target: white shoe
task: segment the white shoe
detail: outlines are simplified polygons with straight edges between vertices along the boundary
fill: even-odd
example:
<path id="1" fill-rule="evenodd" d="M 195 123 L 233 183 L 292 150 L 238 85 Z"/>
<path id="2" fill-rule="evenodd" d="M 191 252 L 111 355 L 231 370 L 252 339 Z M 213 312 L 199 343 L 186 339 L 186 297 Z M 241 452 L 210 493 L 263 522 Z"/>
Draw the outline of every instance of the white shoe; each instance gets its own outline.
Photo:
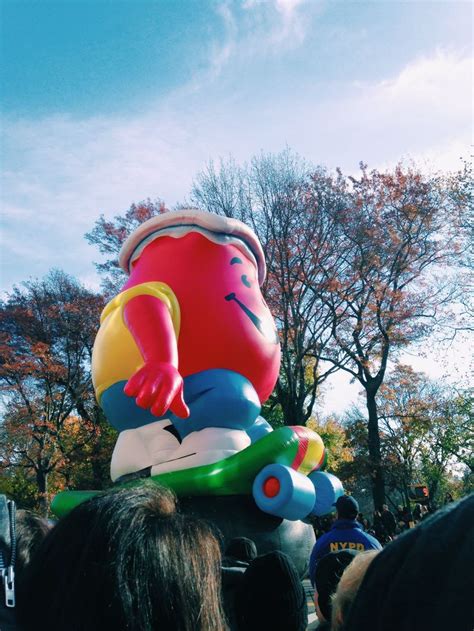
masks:
<path id="1" fill-rule="evenodd" d="M 180 447 L 180 443 L 174 434 L 164 429 L 173 425 L 169 420 L 160 420 L 135 429 L 124 430 L 119 435 L 112 455 L 110 473 L 113 482 L 127 474 L 133 473 L 171 459 L 175 451 Z"/>
<path id="2" fill-rule="evenodd" d="M 211 427 L 193 432 L 184 438 L 181 444 L 173 453 L 168 461 L 154 464 L 151 469 L 151 475 L 209 464 L 219 461 L 243 450 L 252 443 L 246 431 L 233 429 Z"/>

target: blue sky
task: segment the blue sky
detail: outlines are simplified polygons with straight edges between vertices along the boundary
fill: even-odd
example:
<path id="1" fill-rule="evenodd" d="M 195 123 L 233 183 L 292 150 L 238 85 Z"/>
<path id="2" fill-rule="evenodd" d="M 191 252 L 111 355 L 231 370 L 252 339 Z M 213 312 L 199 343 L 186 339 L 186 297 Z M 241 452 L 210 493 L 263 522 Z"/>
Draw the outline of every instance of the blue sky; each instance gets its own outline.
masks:
<path id="1" fill-rule="evenodd" d="M 231 154 L 240 162 L 261 151 L 279 151 L 288 145 L 312 163 L 355 172 L 360 159 L 377 168 L 390 167 L 401 159 L 413 159 L 425 169 L 458 169 L 460 156 L 469 156 L 472 139 L 472 5 L 467 2 L 379 2 L 300 0 L 235 1 L 177 0 L 97 0 L 91 1 L 1 0 L 2 170 L 2 241 L 1 282 L 3 291 L 31 276 L 40 278 L 52 267 L 61 267 L 92 287 L 99 285 L 92 262 L 99 256 L 82 238 L 102 211 L 108 216 L 125 211 L 133 201 L 161 197 L 171 206 L 187 198 L 194 176 L 210 160 Z"/>
<path id="2" fill-rule="evenodd" d="M 219 74 L 220 92 L 235 91 L 245 96 L 250 93 L 260 101 L 265 100 L 265 91 L 279 83 L 285 92 L 303 90 L 309 85 L 340 90 L 347 82 L 384 80 L 423 54 L 429 56 L 437 49 L 467 52 L 471 43 L 471 28 L 468 3 L 442 2 L 301 2 L 289 0 L 256 2 L 106 0 L 53 2 L 47 1 L 3 0 L 3 104 L 9 114 L 35 117 L 68 112 L 78 117 L 146 111 L 150 100 L 160 100 L 213 67 Z"/>

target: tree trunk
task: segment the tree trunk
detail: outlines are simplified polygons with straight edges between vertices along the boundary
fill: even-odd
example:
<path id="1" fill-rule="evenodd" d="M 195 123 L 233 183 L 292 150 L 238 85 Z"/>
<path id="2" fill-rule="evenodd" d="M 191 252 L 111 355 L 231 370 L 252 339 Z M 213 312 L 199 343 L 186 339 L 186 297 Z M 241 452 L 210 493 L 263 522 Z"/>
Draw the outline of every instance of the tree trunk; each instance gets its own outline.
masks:
<path id="1" fill-rule="evenodd" d="M 366 388 L 366 398 L 368 414 L 368 442 L 370 466 L 370 475 L 372 483 L 372 492 L 375 509 L 381 508 L 385 501 L 385 487 L 383 471 L 381 463 L 381 453 L 377 406 L 375 396 L 377 390 L 371 390 Z"/>
<path id="2" fill-rule="evenodd" d="M 93 484 L 93 488 L 97 490 L 101 490 L 109 487 L 111 484 L 108 462 L 106 468 L 104 465 L 104 459 L 100 447 L 99 440 L 95 439 L 93 447 L 91 461 Z"/>
<path id="3" fill-rule="evenodd" d="M 39 492 L 39 513 L 45 517 L 48 517 L 49 510 L 48 497 L 48 473 L 40 468 L 36 472 L 36 479 Z"/>

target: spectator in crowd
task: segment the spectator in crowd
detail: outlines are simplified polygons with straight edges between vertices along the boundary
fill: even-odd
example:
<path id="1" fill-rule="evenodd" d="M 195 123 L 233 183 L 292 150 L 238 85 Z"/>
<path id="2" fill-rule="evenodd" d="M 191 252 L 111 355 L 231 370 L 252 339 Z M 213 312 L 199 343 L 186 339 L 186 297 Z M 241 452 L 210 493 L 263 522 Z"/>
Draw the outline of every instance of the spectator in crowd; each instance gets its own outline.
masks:
<path id="1" fill-rule="evenodd" d="M 404 529 L 404 515 L 403 506 L 398 504 L 396 512 L 396 517 L 398 529 L 399 532 Z"/>
<path id="2" fill-rule="evenodd" d="M 312 516 L 310 519 L 316 538 L 317 539 L 330 530 L 333 522 L 332 516 L 321 516 L 323 517 Z"/>
<path id="3" fill-rule="evenodd" d="M 421 520 L 421 514 L 422 516 L 421 508 L 421 504 L 417 503 L 416 503 L 414 508 L 413 511 L 413 518 L 415 522 L 417 522 Z"/>
<path id="4" fill-rule="evenodd" d="M 357 517 L 357 521 L 361 524 L 366 532 L 368 532 L 370 530 L 371 526 L 369 520 L 361 513 L 359 513 Z"/>
<path id="5" fill-rule="evenodd" d="M 473 605 L 474 581 L 474 493 L 460 502 L 450 504 L 419 524 L 416 528 L 407 531 L 386 547 L 370 566 L 349 615 L 347 627 L 351 631 L 417 631 L 426 629 L 432 631 L 471 631 L 474 627 L 474 609 Z"/>
<path id="6" fill-rule="evenodd" d="M 1 495 L 0 500 L 0 568 L 5 576 L 1 579 L 0 594 L 0 630 L 5 631 L 16 630 L 16 609 L 14 605 L 16 588 L 23 580 L 24 574 L 37 551 L 52 526 L 47 520 L 27 510 L 17 510 L 14 502 Z M 13 573 L 7 572 L 10 565 Z M 8 595 L 6 590 L 8 585 Z"/>
<path id="7" fill-rule="evenodd" d="M 231 630 L 237 629 L 237 624 L 235 610 L 235 597 L 243 578 L 244 573 L 251 561 L 257 557 L 257 549 L 255 544 L 251 539 L 244 537 L 236 537 L 229 542 L 225 551 L 222 563 L 222 596 L 225 614 Z"/>
<path id="8" fill-rule="evenodd" d="M 15 573 L 17 581 L 21 581 L 24 574 L 46 536 L 53 527 L 51 523 L 46 519 L 28 510 L 18 510 L 16 514 L 16 529 L 17 549 Z"/>
<path id="9" fill-rule="evenodd" d="M 18 617 L 24 631 L 69 631 L 78 630 L 97 631 L 107 629 L 134 631 L 223 631 L 226 627 L 220 601 L 220 571 L 221 561 L 219 543 L 210 525 L 198 519 L 177 512 L 175 498 L 170 490 L 145 484 L 135 488 L 117 490 L 96 497 L 80 505 L 59 522 L 46 538 L 30 566 L 18 594 Z"/>
<path id="10" fill-rule="evenodd" d="M 425 513 L 427 513 L 427 508 L 418 502 L 415 506 L 413 513 L 413 517 L 415 522 L 417 522 L 421 521 L 424 517 Z"/>
<path id="11" fill-rule="evenodd" d="M 378 550 L 371 550 L 366 552 L 358 554 L 356 559 L 349 565 L 342 575 L 333 598 L 332 609 L 332 620 L 331 631 L 348 631 L 352 627 L 347 626 L 347 622 L 352 605 L 355 599 L 366 572 L 369 566 L 379 552 Z"/>
<path id="12" fill-rule="evenodd" d="M 450 503 L 454 501 L 453 497 L 451 493 L 447 492 L 445 495 L 444 502 L 444 504 L 446 504 Z"/>
<path id="13" fill-rule="evenodd" d="M 405 529 L 409 529 L 414 527 L 414 520 L 412 512 L 409 505 L 405 505 L 403 509 L 402 519 L 403 519 Z"/>
<path id="14" fill-rule="evenodd" d="M 315 574 L 315 606 L 319 624 L 318 629 L 321 631 L 329 631 L 331 625 L 332 603 L 332 597 L 335 592 L 342 575 L 347 566 L 352 562 L 358 553 L 354 550 L 343 550 L 330 553 L 321 558 L 316 567 Z"/>
<path id="15" fill-rule="evenodd" d="M 381 510 L 375 509 L 373 516 L 373 529 L 377 540 L 383 544 L 386 543 L 387 539 L 388 539 L 382 519 Z"/>
<path id="16" fill-rule="evenodd" d="M 282 552 L 276 551 L 260 556 L 253 560 L 245 572 L 241 586 L 236 596 L 236 611 L 237 627 L 239 631 L 262 631 L 267 629 L 273 631 L 306 631 L 308 616 L 306 597 L 299 575 L 291 559 Z"/>
<path id="17" fill-rule="evenodd" d="M 254 541 L 246 537 L 235 537 L 229 541 L 224 553 L 223 564 L 224 567 L 242 567 L 246 569 L 252 560 L 257 557 L 257 548 Z"/>
<path id="18" fill-rule="evenodd" d="M 16 631 L 15 586 L 15 573 L 17 549 L 16 542 L 16 530 L 15 526 L 16 514 L 16 506 L 14 501 L 10 500 L 4 495 L 0 493 L 0 629 L 3 631 Z"/>
<path id="19" fill-rule="evenodd" d="M 339 497 L 335 505 L 336 506 L 337 518 L 329 532 L 324 535 L 318 540 L 313 548 L 310 559 L 309 572 L 310 579 L 314 588 L 314 578 L 316 566 L 319 560 L 328 553 L 346 549 L 350 549 L 360 551 L 371 549 L 381 549 L 382 546 L 378 540 L 369 534 L 363 531 L 362 527 L 356 520 L 359 510 L 358 502 L 351 496 L 344 495 Z"/>
<path id="20" fill-rule="evenodd" d="M 396 519 L 393 513 L 389 509 L 388 505 L 384 504 L 382 508 L 381 519 L 385 533 L 388 538 L 392 539 L 396 533 L 397 528 L 397 524 Z"/>

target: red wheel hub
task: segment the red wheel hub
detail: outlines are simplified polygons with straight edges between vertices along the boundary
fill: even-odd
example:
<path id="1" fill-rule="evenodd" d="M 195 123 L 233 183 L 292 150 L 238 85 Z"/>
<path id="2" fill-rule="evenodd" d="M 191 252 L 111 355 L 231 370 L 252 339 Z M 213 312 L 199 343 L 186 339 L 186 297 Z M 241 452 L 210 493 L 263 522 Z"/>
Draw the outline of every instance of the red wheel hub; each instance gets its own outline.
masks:
<path id="1" fill-rule="evenodd" d="M 279 494 L 280 488 L 280 483 L 277 478 L 272 476 L 272 477 L 267 478 L 263 485 L 263 492 L 265 496 L 270 498 L 274 497 Z"/>

